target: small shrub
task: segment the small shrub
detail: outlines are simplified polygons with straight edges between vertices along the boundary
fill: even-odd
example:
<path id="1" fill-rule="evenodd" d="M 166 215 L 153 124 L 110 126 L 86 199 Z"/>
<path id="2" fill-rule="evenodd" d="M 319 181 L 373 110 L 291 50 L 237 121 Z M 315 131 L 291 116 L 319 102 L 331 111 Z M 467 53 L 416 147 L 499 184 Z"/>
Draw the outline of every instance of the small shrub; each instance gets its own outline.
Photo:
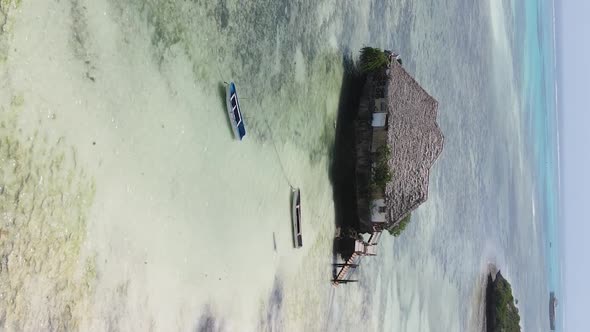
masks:
<path id="1" fill-rule="evenodd" d="M 369 47 L 365 47 L 361 49 L 360 61 L 360 65 L 361 71 L 366 73 L 370 72 L 386 67 L 389 63 L 389 59 L 387 55 L 381 50 L 377 48 Z"/>
<path id="2" fill-rule="evenodd" d="M 404 231 L 407 225 L 411 220 L 411 214 L 408 214 L 407 216 L 402 219 L 399 223 L 394 226 L 390 227 L 388 230 L 389 233 L 394 236 L 397 237 Z"/>
<path id="3" fill-rule="evenodd" d="M 387 144 L 377 149 L 375 157 L 375 165 L 373 170 L 372 179 L 372 185 L 374 190 L 380 190 L 384 191 L 386 186 L 392 179 L 392 175 L 389 168 L 388 162 L 391 156 L 391 152 Z"/>

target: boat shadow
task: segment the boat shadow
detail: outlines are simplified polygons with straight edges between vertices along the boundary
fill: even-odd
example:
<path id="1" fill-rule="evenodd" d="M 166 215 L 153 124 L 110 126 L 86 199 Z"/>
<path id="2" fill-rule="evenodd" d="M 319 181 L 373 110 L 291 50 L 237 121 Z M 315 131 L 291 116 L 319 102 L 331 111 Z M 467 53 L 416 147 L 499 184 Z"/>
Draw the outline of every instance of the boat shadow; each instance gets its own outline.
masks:
<path id="1" fill-rule="evenodd" d="M 356 119 L 366 77 L 356 67 L 349 52 L 343 54 L 343 66 L 344 72 L 337 114 L 336 130 L 329 173 L 330 181 L 332 185 L 335 214 L 336 233 L 333 242 L 333 264 L 332 272 L 335 279 L 337 271 L 336 264 L 339 256 L 345 261 L 350 255 L 349 251 L 341 245 L 345 238 L 357 237 L 360 228 L 357 209 L 355 178 L 355 128 L 354 123 Z"/>
<path id="2" fill-rule="evenodd" d="M 223 111 L 224 117 L 226 118 L 226 122 L 228 130 L 229 133 L 231 137 L 234 137 L 231 121 L 228 115 L 227 108 L 227 97 L 226 84 L 222 82 L 219 82 L 217 87 L 219 100 L 220 102 L 221 108 Z"/>

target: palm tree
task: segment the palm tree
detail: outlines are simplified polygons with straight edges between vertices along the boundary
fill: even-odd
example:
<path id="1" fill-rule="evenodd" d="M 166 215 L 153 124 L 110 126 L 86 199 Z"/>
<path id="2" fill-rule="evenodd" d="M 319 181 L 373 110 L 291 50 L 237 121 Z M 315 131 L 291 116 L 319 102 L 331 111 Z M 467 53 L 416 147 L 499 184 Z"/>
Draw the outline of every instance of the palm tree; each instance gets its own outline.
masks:
<path id="1" fill-rule="evenodd" d="M 381 49 L 370 47 L 365 47 L 361 49 L 360 62 L 360 66 L 362 71 L 366 73 L 374 71 L 381 68 L 386 67 L 389 63 L 389 59 L 387 55 Z"/>

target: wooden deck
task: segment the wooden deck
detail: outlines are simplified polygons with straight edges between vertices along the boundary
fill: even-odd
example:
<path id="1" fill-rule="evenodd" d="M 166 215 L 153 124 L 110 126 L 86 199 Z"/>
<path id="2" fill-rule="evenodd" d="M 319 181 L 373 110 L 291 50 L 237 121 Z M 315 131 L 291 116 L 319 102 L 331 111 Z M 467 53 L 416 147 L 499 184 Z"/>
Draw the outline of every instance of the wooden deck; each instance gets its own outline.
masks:
<path id="1" fill-rule="evenodd" d="M 338 286 L 339 284 L 344 282 L 347 280 L 348 274 L 353 272 L 356 268 L 358 266 L 358 262 L 362 256 L 355 253 L 353 253 L 353 254 L 346 262 L 341 268 L 340 270 L 332 282 L 333 286 Z"/>
<path id="2" fill-rule="evenodd" d="M 337 286 L 342 283 L 346 283 L 350 281 L 349 276 L 358 266 L 361 258 L 363 255 L 357 253 L 353 253 L 349 259 L 343 264 L 337 264 L 342 267 L 333 280 L 332 281 L 333 286 Z M 382 233 L 381 231 L 376 231 L 378 232 L 373 232 L 367 242 L 368 244 L 372 245 L 376 245 Z"/>

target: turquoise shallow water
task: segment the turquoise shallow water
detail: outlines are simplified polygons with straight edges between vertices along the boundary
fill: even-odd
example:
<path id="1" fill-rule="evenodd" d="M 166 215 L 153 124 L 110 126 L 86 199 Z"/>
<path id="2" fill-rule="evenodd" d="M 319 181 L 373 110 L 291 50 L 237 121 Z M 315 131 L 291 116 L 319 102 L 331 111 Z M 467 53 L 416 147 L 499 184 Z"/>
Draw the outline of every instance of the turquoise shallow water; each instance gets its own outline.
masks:
<path id="1" fill-rule="evenodd" d="M 559 133 L 558 112 L 556 104 L 556 67 L 555 50 L 554 3 L 550 1 L 538 3 L 537 1 L 526 1 L 519 10 L 521 18 L 519 25 L 524 32 L 522 36 L 522 67 L 524 107 L 529 119 L 528 132 L 529 141 L 533 148 L 533 158 L 538 180 L 537 194 L 543 203 L 542 208 L 546 238 L 545 253 L 548 277 L 548 289 L 555 292 L 558 300 L 561 296 L 562 284 L 562 268 L 560 234 L 559 205 L 560 182 L 559 177 Z M 561 330 L 562 307 L 558 307 L 557 315 L 558 319 L 557 330 Z"/>

